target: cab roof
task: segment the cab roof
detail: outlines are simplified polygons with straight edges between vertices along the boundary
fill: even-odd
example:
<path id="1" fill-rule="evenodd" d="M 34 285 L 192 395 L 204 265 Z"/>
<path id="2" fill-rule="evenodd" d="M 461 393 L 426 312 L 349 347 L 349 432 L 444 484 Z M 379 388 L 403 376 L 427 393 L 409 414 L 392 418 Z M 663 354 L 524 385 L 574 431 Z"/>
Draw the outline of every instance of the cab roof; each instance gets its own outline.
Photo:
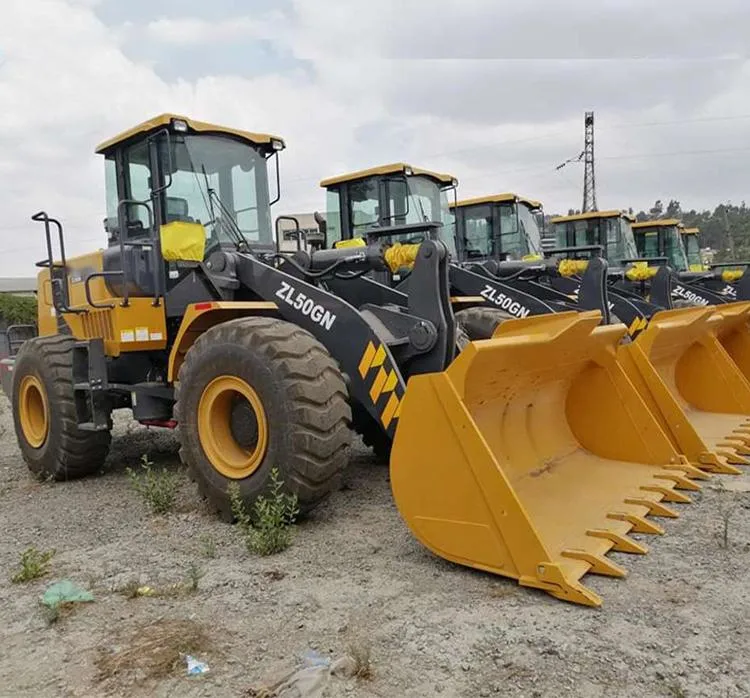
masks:
<path id="1" fill-rule="evenodd" d="M 391 163 L 393 164 L 384 165 L 340 175 L 325 179 L 320 182 L 321 188 L 327 188 L 339 184 L 358 180 L 373 176 L 395 174 L 418 175 L 429 177 L 440 184 L 450 184 L 457 185 L 457 180 L 454 176 L 444 173 L 439 173 L 414 167 L 406 163 Z"/>
<path id="2" fill-rule="evenodd" d="M 571 222 L 581 220 L 604 218 L 622 217 L 632 222 L 636 219 L 627 213 L 620 210 L 607 210 L 605 211 L 593 211 L 565 216 L 559 216 L 551 219 L 549 223 L 556 223 Z"/>
<path id="3" fill-rule="evenodd" d="M 681 232 L 684 234 L 695 235 L 699 234 L 701 230 L 697 227 L 692 227 L 690 228 L 683 228 Z"/>
<path id="4" fill-rule="evenodd" d="M 633 225 L 633 229 L 644 229 L 654 227 L 659 227 L 682 226 L 680 219 L 669 218 L 671 219 L 658 219 L 638 222 Z"/>
<path id="5" fill-rule="evenodd" d="M 233 136 L 254 145 L 262 145 L 271 144 L 273 140 L 280 142 L 283 149 L 284 143 L 282 138 L 269 134 L 250 132 L 195 120 L 185 116 L 169 113 L 163 113 L 139 124 L 99 144 L 96 148 L 96 154 L 103 154 L 115 147 L 137 136 L 168 127 L 176 120 L 185 122 L 188 127 L 188 132 L 225 134 Z"/>
<path id="6" fill-rule="evenodd" d="M 455 203 L 450 203 L 449 208 L 460 208 L 491 203 L 514 202 L 524 203 L 532 209 L 541 209 L 543 204 L 539 201 L 526 198 L 511 192 L 503 193 L 485 196 L 462 200 Z"/>

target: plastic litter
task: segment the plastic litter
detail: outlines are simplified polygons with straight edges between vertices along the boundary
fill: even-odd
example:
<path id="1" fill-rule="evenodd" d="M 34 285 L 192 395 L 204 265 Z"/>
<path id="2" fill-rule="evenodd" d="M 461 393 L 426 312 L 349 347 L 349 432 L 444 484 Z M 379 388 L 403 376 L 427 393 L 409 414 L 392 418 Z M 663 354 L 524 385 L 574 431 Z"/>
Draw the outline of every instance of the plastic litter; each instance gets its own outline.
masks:
<path id="1" fill-rule="evenodd" d="M 42 603 L 51 608 L 64 604 L 69 603 L 94 602 L 93 594 L 86 590 L 82 589 L 69 580 L 62 580 L 51 585 L 45 592 L 42 598 Z"/>
<path id="2" fill-rule="evenodd" d="M 346 655 L 334 661 L 314 650 L 308 649 L 302 654 L 303 667 L 292 671 L 270 685 L 251 688 L 249 694 L 255 698 L 323 698 L 328 695 L 327 690 L 333 676 L 340 678 L 352 678 L 355 667 L 354 659 Z"/>
<path id="3" fill-rule="evenodd" d="M 205 663 L 200 661 L 189 655 L 185 655 L 185 659 L 187 667 L 187 675 L 199 675 L 209 672 L 209 666 Z"/>
<path id="4" fill-rule="evenodd" d="M 312 649 L 307 649 L 302 656 L 303 664 L 307 667 L 316 667 L 320 666 L 327 667 L 331 665 L 331 659 Z"/>

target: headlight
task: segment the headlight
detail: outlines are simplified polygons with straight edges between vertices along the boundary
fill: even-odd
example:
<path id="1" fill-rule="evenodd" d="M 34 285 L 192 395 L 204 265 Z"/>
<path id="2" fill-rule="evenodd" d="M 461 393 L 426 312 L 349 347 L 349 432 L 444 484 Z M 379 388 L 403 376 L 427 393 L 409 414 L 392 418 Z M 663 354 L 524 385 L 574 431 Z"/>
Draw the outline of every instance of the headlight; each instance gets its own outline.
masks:
<path id="1" fill-rule="evenodd" d="M 407 166 L 407 167 L 404 168 L 404 172 L 407 176 L 411 176 L 413 174 L 413 170 L 412 168 Z"/>
<path id="2" fill-rule="evenodd" d="M 188 125 L 185 120 L 177 119 L 173 119 L 172 124 L 173 130 L 177 132 L 186 133 L 188 132 Z"/>
<path id="3" fill-rule="evenodd" d="M 284 145 L 283 141 L 276 139 L 271 139 L 271 143 L 273 150 L 278 151 L 282 150 L 284 149 Z"/>
<path id="4" fill-rule="evenodd" d="M 451 183 L 453 187 L 457 187 L 458 185 L 458 180 L 454 178 L 455 179 L 452 179 Z"/>

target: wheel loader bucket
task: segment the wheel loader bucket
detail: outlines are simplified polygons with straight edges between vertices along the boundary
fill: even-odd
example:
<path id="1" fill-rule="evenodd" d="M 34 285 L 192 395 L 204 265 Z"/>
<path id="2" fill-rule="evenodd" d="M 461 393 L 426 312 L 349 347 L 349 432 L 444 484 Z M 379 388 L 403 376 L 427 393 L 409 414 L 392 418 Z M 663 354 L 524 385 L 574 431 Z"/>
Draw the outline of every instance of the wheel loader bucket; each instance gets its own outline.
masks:
<path id="1" fill-rule="evenodd" d="M 717 338 L 729 355 L 746 380 L 750 380 L 750 303 L 744 302 L 739 302 L 717 307 L 718 314 L 722 317 L 723 321 L 717 328 Z"/>
<path id="2" fill-rule="evenodd" d="M 646 547 L 627 536 L 628 532 L 663 533 L 646 515 L 674 516 L 678 513 L 661 502 L 690 502 L 678 489 L 700 489 L 690 478 L 704 475 L 680 457 L 634 388 L 616 359 L 616 346 L 626 331 L 624 325 L 599 326 L 599 312 L 551 314 L 501 323 L 491 339 L 469 343 L 445 372 L 413 376 L 408 382 L 391 455 L 391 483 L 398 510 L 416 537 L 435 554 L 457 563 L 517 579 L 521 585 L 540 588 L 561 599 L 598 607 L 601 598 L 579 581 L 588 572 L 620 577 L 626 572 L 604 556 L 610 550 L 644 554 Z"/>
<path id="3" fill-rule="evenodd" d="M 677 450 L 693 464 L 708 471 L 737 474 L 741 472 L 737 466 L 750 464 L 750 384 L 717 337 L 725 333 L 730 347 L 740 355 L 748 338 L 741 336 L 749 331 L 741 326 L 742 309 L 729 305 L 711 308 L 688 308 L 664 311 L 655 314 L 644 331 L 631 343 L 619 347 L 618 356 L 628 375 Z"/>

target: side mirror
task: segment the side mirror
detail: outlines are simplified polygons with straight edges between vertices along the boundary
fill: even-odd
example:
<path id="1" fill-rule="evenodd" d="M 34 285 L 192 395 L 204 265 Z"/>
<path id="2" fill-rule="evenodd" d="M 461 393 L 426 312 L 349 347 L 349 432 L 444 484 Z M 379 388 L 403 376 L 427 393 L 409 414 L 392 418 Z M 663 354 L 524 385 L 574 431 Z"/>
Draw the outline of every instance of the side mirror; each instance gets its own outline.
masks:
<path id="1" fill-rule="evenodd" d="M 322 236 L 322 249 L 327 249 L 327 222 L 324 216 L 319 213 L 320 212 L 314 211 L 314 219 Z"/>

